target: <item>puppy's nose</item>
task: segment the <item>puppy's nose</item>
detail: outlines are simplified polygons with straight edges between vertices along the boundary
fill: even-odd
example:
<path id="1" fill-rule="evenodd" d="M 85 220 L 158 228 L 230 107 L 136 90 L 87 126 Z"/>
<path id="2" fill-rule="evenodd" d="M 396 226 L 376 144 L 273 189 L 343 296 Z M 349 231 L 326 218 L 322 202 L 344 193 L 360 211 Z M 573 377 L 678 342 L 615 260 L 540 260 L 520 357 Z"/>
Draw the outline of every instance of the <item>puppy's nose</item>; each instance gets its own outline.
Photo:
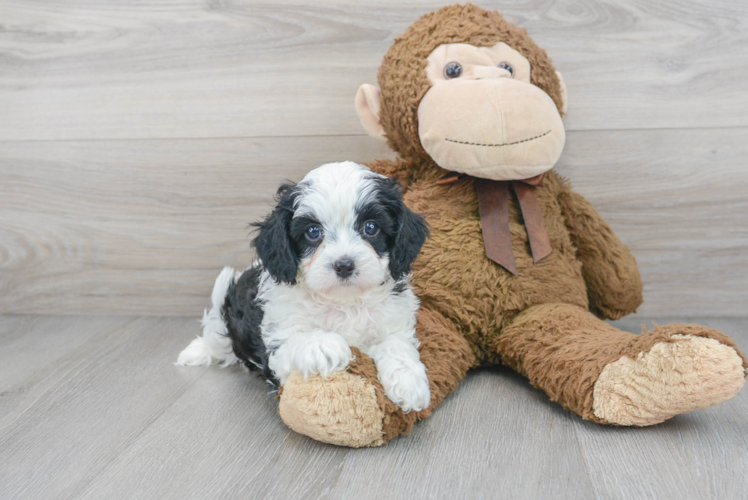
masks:
<path id="1" fill-rule="evenodd" d="M 349 258 L 343 258 L 334 262 L 333 267 L 338 277 L 342 278 L 346 278 L 352 274 L 355 268 L 353 260 Z"/>

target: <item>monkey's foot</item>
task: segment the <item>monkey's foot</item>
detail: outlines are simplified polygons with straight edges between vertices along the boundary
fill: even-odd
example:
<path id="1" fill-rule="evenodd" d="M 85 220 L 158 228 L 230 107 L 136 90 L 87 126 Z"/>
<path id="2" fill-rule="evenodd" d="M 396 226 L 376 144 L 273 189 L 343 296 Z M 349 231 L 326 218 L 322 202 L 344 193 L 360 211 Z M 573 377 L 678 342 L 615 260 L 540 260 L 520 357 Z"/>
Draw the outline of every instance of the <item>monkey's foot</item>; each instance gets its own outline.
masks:
<path id="1" fill-rule="evenodd" d="M 594 386 L 593 393 L 593 412 L 596 417 L 607 423 L 626 426 L 645 426 L 660 423 L 676 415 L 716 405 L 733 397 L 745 385 L 746 367 L 742 356 L 729 338 L 714 330 L 694 325 L 667 325 L 642 336 L 656 336 L 663 340 L 653 344 L 634 359 L 625 356 L 605 366 Z M 673 333 L 663 338 L 664 330 Z"/>

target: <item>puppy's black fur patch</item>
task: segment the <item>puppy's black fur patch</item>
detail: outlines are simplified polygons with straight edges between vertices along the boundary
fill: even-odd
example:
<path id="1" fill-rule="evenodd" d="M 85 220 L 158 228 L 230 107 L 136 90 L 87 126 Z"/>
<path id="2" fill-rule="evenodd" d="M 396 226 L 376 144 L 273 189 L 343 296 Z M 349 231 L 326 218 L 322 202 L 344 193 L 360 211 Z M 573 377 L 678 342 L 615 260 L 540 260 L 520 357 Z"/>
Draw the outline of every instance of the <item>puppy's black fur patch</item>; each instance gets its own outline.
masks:
<path id="1" fill-rule="evenodd" d="M 231 284 L 225 299 L 222 312 L 232 344 L 234 353 L 251 371 L 260 371 L 263 377 L 277 387 L 280 383 L 274 376 L 268 365 L 269 354 L 263 341 L 260 327 L 264 314 L 261 303 L 257 299 L 259 281 L 262 269 L 259 265 L 246 270 L 236 282 Z"/>
<path id="2" fill-rule="evenodd" d="M 310 240 L 306 235 L 306 231 L 311 227 L 316 226 L 322 229 L 322 225 L 316 220 L 308 216 L 300 216 L 292 219 L 289 229 L 289 237 L 295 253 L 302 259 L 311 256 L 317 248 L 324 241 L 324 236 L 314 241 Z"/>
<path id="3" fill-rule="evenodd" d="M 251 242 L 264 266 L 276 282 L 281 283 L 295 284 L 299 257 L 290 238 L 290 228 L 294 212 L 294 202 L 300 191 L 294 183 L 287 183 L 279 187 L 276 194 L 277 207 L 261 222 L 251 224 L 258 229 L 257 237 Z"/>
<path id="4" fill-rule="evenodd" d="M 389 263 L 390 273 L 394 280 L 398 281 L 410 272 L 412 264 L 429 234 L 428 225 L 422 216 L 411 211 L 402 200 L 401 186 L 395 179 L 389 178 L 374 178 L 375 188 L 372 198 L 365 204 L 356 208 L 357 214 L 357 221 L 360 232 L 367 221 L 374 221 L 380 229 L 379 233 L 373 237 L 368 237 L 362 233 L 364 237 L 372 246 L 379 255 L 389 252 Z"/>

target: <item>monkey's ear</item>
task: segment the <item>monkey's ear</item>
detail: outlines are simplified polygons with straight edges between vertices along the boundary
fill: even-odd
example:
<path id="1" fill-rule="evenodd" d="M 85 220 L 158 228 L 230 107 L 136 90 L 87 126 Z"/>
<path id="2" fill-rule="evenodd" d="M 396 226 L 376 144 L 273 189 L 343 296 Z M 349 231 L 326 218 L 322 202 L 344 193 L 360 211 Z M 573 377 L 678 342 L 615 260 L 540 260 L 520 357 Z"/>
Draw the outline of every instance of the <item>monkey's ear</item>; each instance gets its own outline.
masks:
<path id="1" fill-rule="evenodd" d="M 381 98 L 381 93 L 379 88 L 369 84 L 363 84 L 358 90 L 355 99 L 356 110 L 362 125 L 365 130 L 370 136 L 380 140 L 385 140 L 385 133 L 379 118 Z"/>
<path id="2" fill-rule="evenodd" d="M 568 99 L 567 90 L 561 73 L 556 70 L 556 75 L 559 81 L 560 87 L 560 91 L 562 102 L 561 114 L 565 114 L 567 112 L 568 104 Z"/>

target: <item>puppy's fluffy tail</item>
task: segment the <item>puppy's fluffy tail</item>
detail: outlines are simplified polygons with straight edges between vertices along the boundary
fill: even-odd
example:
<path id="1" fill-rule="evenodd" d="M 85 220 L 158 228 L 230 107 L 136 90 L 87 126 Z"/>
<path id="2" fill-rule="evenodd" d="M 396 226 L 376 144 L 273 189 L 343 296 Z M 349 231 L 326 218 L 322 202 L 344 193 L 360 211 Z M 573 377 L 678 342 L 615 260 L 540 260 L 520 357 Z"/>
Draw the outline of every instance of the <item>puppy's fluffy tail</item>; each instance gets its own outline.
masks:
<path id="1" fill-rule="evenodd" d="M 202 366 L 208 366 L 216 364 L 226 367 L 239 361 L 233 352 L 231 340 L 228 336 L 228 330 L 222 314 L 223 305 L 230 287 L 235 281 L 235 270 L 230 267 L 225 267 L 216 279 L 211 296 L 211 310 L 205 310 L 202 320 L 203 335 L 193 340 L 178 356 L 177 365 Z"/>

